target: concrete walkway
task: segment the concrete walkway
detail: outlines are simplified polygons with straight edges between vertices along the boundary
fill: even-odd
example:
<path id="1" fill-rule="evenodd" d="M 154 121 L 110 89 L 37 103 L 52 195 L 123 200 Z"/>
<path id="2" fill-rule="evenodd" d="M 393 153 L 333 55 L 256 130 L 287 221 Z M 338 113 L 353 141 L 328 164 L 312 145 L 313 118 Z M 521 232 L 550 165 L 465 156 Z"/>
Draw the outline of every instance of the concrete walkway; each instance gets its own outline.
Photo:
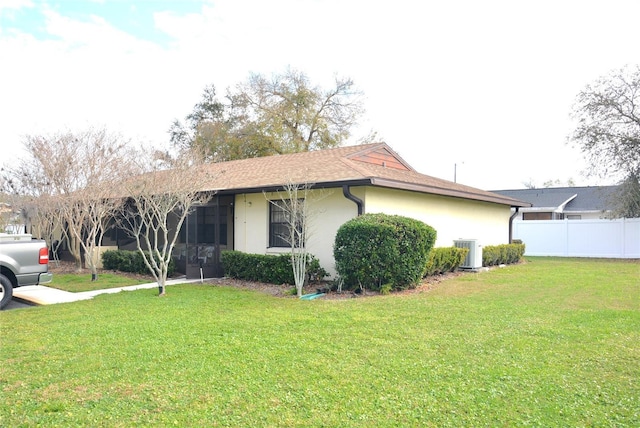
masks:
<path id="1" fill-rule="evenodd" d="M 123 287 L 102 289 L 75 293 L 61 290 L 41 285 L 17 287 L 13 291 L 14 298 L 20 299 L 38 305 L 46 305 L 71 302 L 92 299 L 95 295 L 117 293 L 123 291 L 130 291 L 142 289 L 158 288 L 157 282 Z M 179 278 L 177 279 L 167 280 L 166 285 L 171 285 L 200 282 L 200 279 L 193 279 Z"/>

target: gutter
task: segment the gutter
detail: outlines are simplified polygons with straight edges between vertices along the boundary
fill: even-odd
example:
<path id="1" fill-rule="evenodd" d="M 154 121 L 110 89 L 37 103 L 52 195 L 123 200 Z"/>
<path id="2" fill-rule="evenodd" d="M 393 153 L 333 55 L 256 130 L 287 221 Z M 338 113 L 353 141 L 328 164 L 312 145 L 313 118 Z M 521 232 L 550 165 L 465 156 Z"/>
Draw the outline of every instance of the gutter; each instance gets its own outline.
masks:
<path id="1" fill-rule="evenodd" d="M 360 199 L 351 193 L 350 188 L 350 186 L 346 184 L 342 186 L 343 191 L 343 195 L 348 199 L 356 203 L 357 207 L 358 216 L 362 215 L 364 211 L 364 202 Z"/>
<path id="2" fill-rule="evenodd" d="M 215 192 L 220 195 L 233 195 L 247 193 L 262 193 L 266 192 L 268 193 L 281 191 L 285 189 L 285 186 L 281 185 L 265 185 L 267 186 L 246 187 L 242 187 L 226 189 L 211 189 L 205 191 L 210 191 Z M 373 184 L 371 179 L 358 179 L 356 180 L 346 180 L 326 182 L 308 183 L 311 189 L 317 189 L 334 188 L 348 186 L 365 186 Z M 303 183 L 297 183 L 302 185 Z"/>

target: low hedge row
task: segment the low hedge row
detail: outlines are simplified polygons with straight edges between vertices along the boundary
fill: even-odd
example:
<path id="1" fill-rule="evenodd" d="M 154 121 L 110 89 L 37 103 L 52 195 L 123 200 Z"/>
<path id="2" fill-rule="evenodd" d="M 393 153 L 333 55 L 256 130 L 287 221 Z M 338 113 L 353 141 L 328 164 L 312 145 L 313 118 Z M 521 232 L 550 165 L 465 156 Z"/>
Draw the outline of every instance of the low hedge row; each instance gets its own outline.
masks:
<path id="1" fill-rule="evenodd" d="M 464 261 L 469 251 L 469 248 L 447 247 L 438 247 L 432 249 L 429 254 L 426 266 L 426 271 L 424 277 L 441 274 L 455 271 Z"/>
<path id="2" fill-rule="evenodd" d="M 232 278 L 244 280 L 277 284 L 287 284 L 291 285 L 295 284 L 291 262 L 289 254 L 275 255 L 250 254 L 237 251 L 230 250 L 221 252 L 221 259 L 225 276 Z M 308 255 L 309 259 L 307 265 L 307 278 L 312 281 L 321 280 L 329 274 L 321 267 L 318 260 L 312 255 Z"/>
<path id="3" fill-rule="evenodd" d="M 135 273 L 145 275 L 151 274 L 143 259 L 142 255 L 139 251 L 119 250 L 109 250 L 102 253 L 102 260 L 103 268 L 109 270 L 115 270 L 123 272 Z M 171 259 L 168 269 L 168 277 L 172 277 L 175 272 L 175 263 L 173 259 Z"/>
<path id="4" fill-rule="evenodd" d="M 525 250 L 525 244 L 521 243 L 515 243 L 511 244 L 506 244 L 491 246 L 484 246 L 482 257 L 483 266 L 492 266 L 504 264 L 511 264 L 519 262 L 524 254 Z"/>

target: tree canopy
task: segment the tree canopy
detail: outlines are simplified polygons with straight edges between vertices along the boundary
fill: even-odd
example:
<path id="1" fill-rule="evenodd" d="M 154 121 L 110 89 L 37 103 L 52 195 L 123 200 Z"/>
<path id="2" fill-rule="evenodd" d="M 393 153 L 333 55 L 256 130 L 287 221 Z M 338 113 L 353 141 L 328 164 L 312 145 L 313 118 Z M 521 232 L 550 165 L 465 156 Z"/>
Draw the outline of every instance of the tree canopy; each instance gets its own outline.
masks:
<path id="1" fill-rule="evenodd" d="M 229 90 L 223 100 L 217 99 L 214 85 L 206 86 L 201 100 L 183 122 L 176 120 L 170 128 L 171 143 L 180 149 L 191 148 L 198 150 L 207 160 L 216 162 L 337 147 L 351 135 L 351 130 L 363 111 L 359 92 L 355 90 L 353 80 L 336 78 L 335 85 L 328 89 L 313 86 L 305 74 L 289 68 L 285 73 L 274 75 L 270 78 L 257 74 L 252 74 L 247 81 Z"/>
<path id="2" fill-rule="evenodd" d="M 63 131 L 48 135 L 29 135 L 25 137 L 24 144 L 27 155 L 12 166 L 3 171 L 5 191 L 14 197 L 12 205 L 23 213 L 33 229 L 52 246 L 54 239 L 60 238 L 67 241 L 70 254 L 74 257 L 78 271 L 82 268 L 83 254 L 94 254 L 94 250 L 105 232 L 106 222 L 119 203 L 117 198 L 112 197 L 114 183 L 121 177 L 128 177 L 135 172 L 127 144 L 119 135 L 113 134 L 102 128 L 90 128 L 82 131 Z M 93 280 L 97 275 L 96 260 L 91 257 L 85 257 L 86 262 L 92 270 Z"/>
<path id="3" fill-rule="evenodd" d="M 615 212 L 619 215 L 630 217 L 640 216 L 640 187 L 637 182 L 640 175 L 640 65 L 630 65 L 600 78 L 585 87 L 577 96 L 572 115 L 577 121 L 577 125 L 569 140 L 580 148 L 590 165 L 587 174 L 618 180 L 621 184 L 621 190 L 615 201 Z"/>
<path id="4" fill-rule="evenodd" d="M 600 78 L 585 87 L 578 95 L 573 108 L 573 116 L 577 121 L 577 126 L 570 138 L 584 153 L 590 164 L 590 174 L 597 174 L 604 177 L 626 178 L 631 174 L 639 175 L 640 169 L 640 65 L 624 67 Z"/>

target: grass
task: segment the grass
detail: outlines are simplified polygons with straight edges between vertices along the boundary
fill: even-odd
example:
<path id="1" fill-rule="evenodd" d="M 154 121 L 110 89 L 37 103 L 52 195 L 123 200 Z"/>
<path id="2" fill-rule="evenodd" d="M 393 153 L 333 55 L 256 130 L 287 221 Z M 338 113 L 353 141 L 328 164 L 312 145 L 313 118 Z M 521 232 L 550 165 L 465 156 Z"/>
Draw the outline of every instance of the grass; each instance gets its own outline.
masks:
<path id="1" fill-rule="evenodd" d="M 0 312 L 3 335 L 0 351 L 0 426 L 328 426 L 351 427 L 409 426 L 457 427 L 462 426 L 640 426 L 640 263 L 623 261 L 532 258 L 528 263 L 449 279 L 427 292 L 341 300 L 277 298 L 256 292 L 202 284 L 170 286 L 167 297 L 157 298 L 154 289 L 104 295 L 88 301 Z"/>
<path id="2" fill-rule="evenodd" d="M 111 288 L 117 288 L 145 283 L 154 282 L 156 280 L 151 277 L 146 278 L 141 276 L 134 277 L 130 275 L 126 276 L 113 273 L 99 273 L 97 281 L 91 281 L 91 274 L 84 270 L 82 273 L 58 273 L 54 272 L 52 283 L 45 284 L 49 287 L 55 288 L 71 292 L 80 292 Z"/>

